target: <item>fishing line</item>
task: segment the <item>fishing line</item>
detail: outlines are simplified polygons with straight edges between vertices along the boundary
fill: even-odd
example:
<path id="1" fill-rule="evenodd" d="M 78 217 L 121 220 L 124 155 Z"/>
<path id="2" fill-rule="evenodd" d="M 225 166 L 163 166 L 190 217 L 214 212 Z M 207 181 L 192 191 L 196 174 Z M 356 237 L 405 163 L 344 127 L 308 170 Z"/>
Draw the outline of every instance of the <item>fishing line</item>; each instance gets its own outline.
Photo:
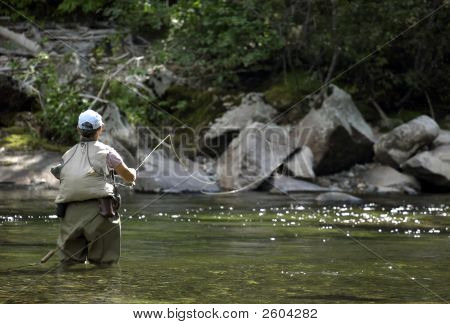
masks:
<path id="1" fill-rule="evenodd" d="M 138 171 L 149 157 L 155 152 L 157 148 L 163 144 L 168 138 L 171 138 L 171 135 L 169 134 L 159 143 L 153 149 L 143 160 L 137 167 L 136 169 L 136 173 Z"/>
<path id="2" fill-rule="evenodd" d="M 394 37 L 355 63 L 335 77 L 333 78 L 326 84 L 312 92 L 286 110 L 280 115 L 266 123 L 264 127 L 270 124 L 269 123 L 277 120 L 283 116 L 291 110 L 297 105 L 302 102 L 313 94 L 322 89 L 330 83 L 336 80 L 375 54 L 395 40 L 413 28 L 424 20 L 428 18 L 447 5 L 449 1 L 444 1 L 444 3 L 427 15 L 422 18 Z M 122 80 L 116 79 L 130 90 L 142 97 L 156 109 L 163 112 L 176 120 L 186 126 L 188 126 L 176 117 L 160 107 L 149 99 L 148 97 L 140 93 L 135 89 L 131 87 L 126 83 L 122 82 Z M 25 19 L 45 33 L 51 36 L 53 35 L 47 31 L 18 10 L 1 0 L 0 2 Z M 264 181 L 264 179 L 259 179 L 252 183 L 241 188 L 227 192 L 215 193 L 216 194 L 231 194 L 240 192 L 250 187 L 260 181 Z M 66 46 L 74 52 L 78 54 L 81 59 L 90 64 L 93 64 L 87 60 L 76 50 L 64 41 L 58 40 L 58 41 Z M 186 181 L 194 174 L 192 174 L 181 182 L 170 188 L 171 189 Z M 154 201 L 135 212 L 135 214 L 147 207 Z M 178 160 L 184 165 L 174 150 Z M 43 276 L 54 269 L 51 269 L 42 275 Z M 164 196 L 167 192 L 158 197 L 158 199 Z M 172 146 L 173 148 L 173 143 L 170 136 Z M 98 67 L 97 63 L 93 65 Z M 425 288 L 429 290 L 427 287 L 421 286 Z M 418 284 L 418 281 L 413 281 Z M 29 287 L 29 285 L 24 288 L 24 289 Z M 201 182 L 205 183 L 202 179 Z M 271 182 L 271 185 L 275 186 Z M 207 192 L 201 191 L 203 193 Z"/>
<path id="3" fill-rule="evenodd" d="M 134 213 L 130 215 L 128 219 L 130 219 L 143 210 L 169 193 L 165 192 L 160 195 L 134 212 Z M 51 272 L 62 266 L 63 264 L 69 260 L 67 258 L 64 262 L 59 263 L 52 267 L 38 278 L 34 280 L 33 283 L 40 279 Z M 108 234 L 115 229 L 119 225 L 115 225 L 109 230 L 98 237 L 93 241 L 87 244 L 87 247 L 91 245 L 101 238 Z M 11 300 L 24 290 L 30 287 L 32 283 L 31 283 L 21 289 L 12 296 L 2 302 L 3 304 Z M 174 188 L 183 183 L 189 179 L 189 176 L 173 186 L 169 188 L 169 190 Z M 69 258 L 74 256 L 79 253 L 85 249 L 85 246 L 83 248 L 71 255 Z M 121 223 L 125 223 L 127 219 L 124 219 Z M 30 264 L 25 267 L 31 266 Z M 98 216 L 100 215 L 95 215 Z M 41 263 L 36 263 L 39 264 Z"/>
<path id="4" fill-rule="evenodd" d="M 396 265 L 379 254 L 371 249 L 363 243 L 352 236 L 347 232 L 342 229 L 339 224 L 332 224 L 339 230 L 347 237 L 362 247 L 371 254 L 382 261 L 392 266 L 400 273 L 415 283 L 422 288 L 426 290 L 430 293 L 435 296 L 442 301 L 446 303 L 450 303 L 448 301 L 432 290 L 426 286 L 421 283 L 413 277 L 411 276 Z M 286 196 L 291 199 L 296 203 L 301 204 L 297 199 L 288 193 L 282 190 L 270 182 L 267 182 Z"/>
<path id="5" fill-rule="evenodd" d="M 174 143 L 172 134 L 169 134 L 154 147 L 151 152 L 147 154 L 140 164 L 139 163 L 136 169 L 137 172 L 144 164 L 147 160 L 163 143 L 169 139 L 170 143 L 170 148 L 171 150 L 174 154 L 177 160 L 185 171 L 189 174 L 187 177 L 192 178 L 201 183 L 208 185 L 212 185 L 217 183 L 217 179 L 216 181 L 206 181 L 203 179 L 199 178 L 195 175 L 195 171 L 190 172 L 189 168 L 185 163 L 181 157 L 176 151 Z M 117 185 L 131 189 L 133 188 L 133 185 L 127 185 L 119 183 L 117 183 Z"/>
<path id="6" fill-rule="evenodd" d="M 423 21 L 427 19 L 435 14 L 440 10 L 450 3 L 450 0 L 444 0 L 443 4 L 439 6 L 428 14 L 423 17 L 398 34 L 387 41 L 365 56 L 331 79 L 325 84 L 313 91 L 284 111 L 279 115 L 273 118 L 266 123 L 267 126 L 269 123 L 278 121 L 281 117 L 285 115 L 293 109 L 299 104 L 309 98 L 314 94 L 326 87 L 331 83 L 342 77 L 345 74 L 373 56 L 379 52 L 384 48 L 415 27 Z"/>
<path id="7" fill-rule="evenodd" d="M 281 114 L 265 123 L 263 129 L 267 127 L 271 122 L 275 122 L 305 100 L 339 78 L 377 53 L 394 41 L 412 29 L 423 21 L 427 19 L 449 4 L 449 1 L 444 1 L 444 3 L 392 38 L 381 45 L 361 59 L 356 62 L 333 78 L 325 84 L 313 91 L 297 102 L 295 103 Z M 142 97 L 156 109 L 165 113 L 176 120 L 183 125 L 189 127 L 176 117 L 160 107 L 147 97 L 125 83 L 118 79 L 117 80 L 126 86 L 130 90 L 139 96 Z M 52 36 L 52 34 L 44 30 L 44 28 L 13 7 L 1 0 L 0 3 L 2 3 L 13 11 L 21 16 L 48 35 Z M 231 191 L 219 193 L 211 193 L 201 192 L 207 194 L 226 195 L 241 192 L 251 187 L 255 184 L 261 181 L 264 181 L 264 176 L 263 178 L 256 180 L 252 183 L 240 188 Z M 58 41 L 79 55 L 81 59 L 90 64 L 83 56 L 79 54 L 77 50 L 67 43 L 60 40 Z M 175 156 L 176 154 L 178 159 L 184 165 L 174 149 Z M 202 180 L 196 178 L 199 182 L 206 183 Z M 98 65 L 93 62 L 94 66 L 98 66 Z M 217 183 L 212 181 L 210 184 Z M 118 185 L 125 186 L 120 184 Z"/>

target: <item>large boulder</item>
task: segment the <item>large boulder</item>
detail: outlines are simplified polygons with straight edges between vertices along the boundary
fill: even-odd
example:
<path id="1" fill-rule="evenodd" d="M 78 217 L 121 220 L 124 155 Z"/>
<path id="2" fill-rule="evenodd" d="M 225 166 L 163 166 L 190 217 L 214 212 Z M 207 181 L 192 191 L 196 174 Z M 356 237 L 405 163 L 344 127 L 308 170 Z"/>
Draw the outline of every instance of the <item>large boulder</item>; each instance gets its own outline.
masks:
<path id="1" fill-rule="evenodd" d="M 437 123 L 432 119 L 426 115 L 422 115 L 404 124 L 397 127 L 391 131 L 381 136 L 374 146 L 374 149 L 376 160 L 384 164 L 397 168 L 412 156 L 420 149 L 427 145 L 431 144 L 439 134 L 440 129 Z"/>
<path id="2" fill-rule="evenodd" d="M 254 122 L 258 122 L 265 123 L 269 121 L 276 115 L 277 111 L 271 106 L 265 103 L 263 98 L 263 94 L 259 93 L 249 93 L 243 97 L 240 105 L 232 107 L 222 116 L 216 119 L 204 136 L 204 141 L 208 151 L 211 151 L 218 155 L 220 155 L 235 136 L 244 128 Z"/>
<path id="3" fill-rule="evenodd" d="M 287 168 L 292 174 L 295 177 L 305 179 L 315 179 L 315 174 L 313 168 L 314 158 L 313 154 L 311 150 L 308 146 L 303 146 L 300 151 L 296 153 L 291 157 L 289 159 L 285 164 Z"/>
<path id="4" fill-rule="evenodd" d="M 331 190 L 328 188 L 322 187 L 313 183 L 293 178 L 288 176 L 282 175 L 275 175 L 269 180 L 267 180 L 271 187 L 269 191 L 274 193 L 303 192 L 325 192 Z"/>
<path id="5" fill-rule="evenodd" d="M 121 115 L 119 108 L 113 103 L 110 102 L 102 114 L 103 120 L 105 124 L 105 130 L 100 137 L 100 141 L 113 147 L 122 157 L 128 166 L 135 166 L 137 162 L 135 156 L 136 156 L 138 139 L 136 133 L 135 128 L 129 124 L 125 117 Z"/>
<path id="6" fill-rule="evenodd" d="M 219 180 L 220 186 L 227 189 L 255 189 L 278 168 L 291 153 L 294 149 L 294 144 L 289 135 L 289 128 L 279 126 L 272 124 L 264 124 L 255 122 L 244 129 L 230 144 L 225 152 L 218 161 L 217 172 Z"/>
<path id="7" fill-rule="evenodd" d="M 361 175 L 366 184 L 371 186 L 375 186 L 376 191 L 380 193 L 389 193 L 402 192 L 410 194 L 414 194 L 420 192 L 421 188 L 420 183 L 413 176 L 401 173 L 395 169 L 391 167 L 382 165 L 376 165 L 373 167 L 366 171 Z"/>
<path id="8" fill-rule="evenodd" d="M 448 145 L 450 145 L 450 131 L 441 129 L 438 136 L 433 142 L 432 144 L 433 148 L 435 148 L 439 146 Z"/>
<path id="9" fill-rule="evenodd" d="M 450 187 L 450 145 L 442 145 L 430 151 L 422 152 L 414 156 L 402 164 L 402 168 L 407 172 L 415 176 L 425 184 L 431 187 L 431 186 L 449 189 Z"/>
<path id="10" fill-rule="evenodd" d="M 366 122 L 352 100 L 351 95 L 333 85 L 329 87 L 331 93 L 324 100 L 320 109 L 311 109 L 309 113 L 304 117 L 294 129 L 293 134 L 297 142 L 297 146 L 306 145 L 311 149 L 314 157 L 314 171 L 318 174 L 331 174 L 348 168 L 357 163 L 366 162 L 372 159 L 373 151 L 373 144 L 375 140 L 373 132 L 371 128 Z"/>
<path id="11" fill-rule="evenodd" d="M 203 171 L 198 165 L 186 160 L 181 162 L 175 160 L 170 157 L 162 150 L 155 150 L 147 159 L 138 173 L 135 190 L 145 192 L 165 192 L 170 193 L 193 192 L 218 192 L 220 189 L 214 180 Z M 140 159 L 145 159 L 150 152 L 150 150 L 140 150 Z"/>

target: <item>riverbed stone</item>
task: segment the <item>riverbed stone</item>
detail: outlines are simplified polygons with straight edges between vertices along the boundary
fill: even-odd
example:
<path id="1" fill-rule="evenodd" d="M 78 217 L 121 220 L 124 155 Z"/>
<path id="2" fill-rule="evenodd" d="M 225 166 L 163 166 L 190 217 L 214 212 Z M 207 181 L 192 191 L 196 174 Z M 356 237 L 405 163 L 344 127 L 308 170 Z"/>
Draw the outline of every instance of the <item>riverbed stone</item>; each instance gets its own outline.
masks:
<path id="1" fill-rule="evenodd" d="M 289 135 L 289 128 L 270 124 L 264 124 L 255 122 L 244 129 L 230 144 L 227 149 L 218 161 L 217 171 L 219 182 L 221 187 L 227 189 L 255 189 L 277 169 L 291 153 L 294 149 L 294 144 Z"/>
<path id="2" fill-rule="evenodd" d="M 450 145 L 442 145 L 430 151 L 427 151 L 417 154 L 405 162 L 402 166 L 403 170 L 415 176 L 427 185 L 433 187 L 450 189 Z"/>
<path id="3" fill-rule="evenodd" d="M 270 183 L 270 192 L 277 193 L 300 192 L 325 192 L 330 190 L 330 189 L 315 184 L 310 182 L 298 179 L 289 176 L 283 175 L 274 175 L 270 180 L 266 180 Z"/>
<path id="4" fill-rule="evenodd" d="M 422 148 L 430 144 L 438 137 L 440 130 L 438 124 L 431 118 L 425 115 L 422 115 L 404 124 L 397 127 L 391 131 L 381 136 L 374 146 L 375 157 L 377 161 L 395 168 L 399 168 L 401 164 L 405 162 Z"/>
<path id="5" fill-rule="evenodd" d="M 183 160 L 183 164 L 175 159 L 170 157 L 169 154 L 162 150 L 155 150 L 145 162 L 142 167 L 138 172 L 135 189 L 142 192 L 164 192 L 171 193 L 194 192 L 218 192 L 220 189 L 215 180 L 204 172 L 200 166 L 185 159 Z M 150 150 L 141 150 L 139 154 L 141 161 L 150 153 Z"/>
<path id="6" fill-rule="evenodd" d="M 327 192 L 319 195 L 315 198 L 316 201 L 320 203 L 337 203 L 335 202 L 344 203 L 359 203 L 363 201 L 362 199 L 352 195 L 346 193 L 336 192 Z"/>
<path id="7" fill-rule="evenodd" d="M 331 85 L 327 96 L 319 109 L 312 108 L 309 112 L 298 124 L 294 129 L 292 136 L 295 138 L 298 146 L 307 145 L 311 150 L 314 157 L 314 170 L 317 175 L 329 174 L 341 171 L 350 167 L 357 163 L 361 163 L 370 161 L 373 155 L 373 144 L 375 140 L 374 134 L 371 128 L 367 123 L 355 105 L 350 95 L 335 85 Z"/>
<path id="8" fill-rule="evenodd" d="M 402 193 L 415 194 L 421 191 L 421 187 L 419 181 L 412 176 L 407 174 L 404 174 L 389 166 L 381 165 L 376 165 L 372 168 L 371 168 L 363 173 L 362 177 L 366 184 L 373 186 L 375 186 L 377 193 L 392 193 L 397 192 Z"/>

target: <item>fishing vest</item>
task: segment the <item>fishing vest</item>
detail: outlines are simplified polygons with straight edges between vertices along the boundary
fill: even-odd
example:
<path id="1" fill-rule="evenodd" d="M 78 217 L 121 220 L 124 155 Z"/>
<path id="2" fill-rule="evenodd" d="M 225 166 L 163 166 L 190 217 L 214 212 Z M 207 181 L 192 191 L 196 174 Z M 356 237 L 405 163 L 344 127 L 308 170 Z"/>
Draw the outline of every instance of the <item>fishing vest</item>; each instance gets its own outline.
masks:
<path id="1" fill-rule="evenodd" d="M 114 187 L 109 178 L 109 170 L 107 166 L 107 155 L 112 148 L 98 141 L 90 141 L 88 142 L 81 142 L 70 149 L 62 156 L 63 164 L 60 176 L 60 185 L 58 194 L 55 200 L 56 203 L 62 203 L 100 198 L 114 195 Z"/>

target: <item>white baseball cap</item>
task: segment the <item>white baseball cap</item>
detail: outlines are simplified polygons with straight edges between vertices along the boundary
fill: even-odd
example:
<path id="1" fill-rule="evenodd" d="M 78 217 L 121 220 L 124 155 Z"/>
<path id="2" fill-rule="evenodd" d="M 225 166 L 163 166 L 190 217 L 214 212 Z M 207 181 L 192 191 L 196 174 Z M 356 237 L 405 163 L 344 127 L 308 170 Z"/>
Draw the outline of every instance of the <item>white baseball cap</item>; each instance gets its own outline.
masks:
<path id="1" fill-rule="evenodd" d="M 78 124 L 78 128 L 82 129 L 83 130 L 93 130 L 97 129 L 103 125 L 104 125 L 101 115 L 94 111 L 90 109 L 83 112 L 79 115 Z"/>

